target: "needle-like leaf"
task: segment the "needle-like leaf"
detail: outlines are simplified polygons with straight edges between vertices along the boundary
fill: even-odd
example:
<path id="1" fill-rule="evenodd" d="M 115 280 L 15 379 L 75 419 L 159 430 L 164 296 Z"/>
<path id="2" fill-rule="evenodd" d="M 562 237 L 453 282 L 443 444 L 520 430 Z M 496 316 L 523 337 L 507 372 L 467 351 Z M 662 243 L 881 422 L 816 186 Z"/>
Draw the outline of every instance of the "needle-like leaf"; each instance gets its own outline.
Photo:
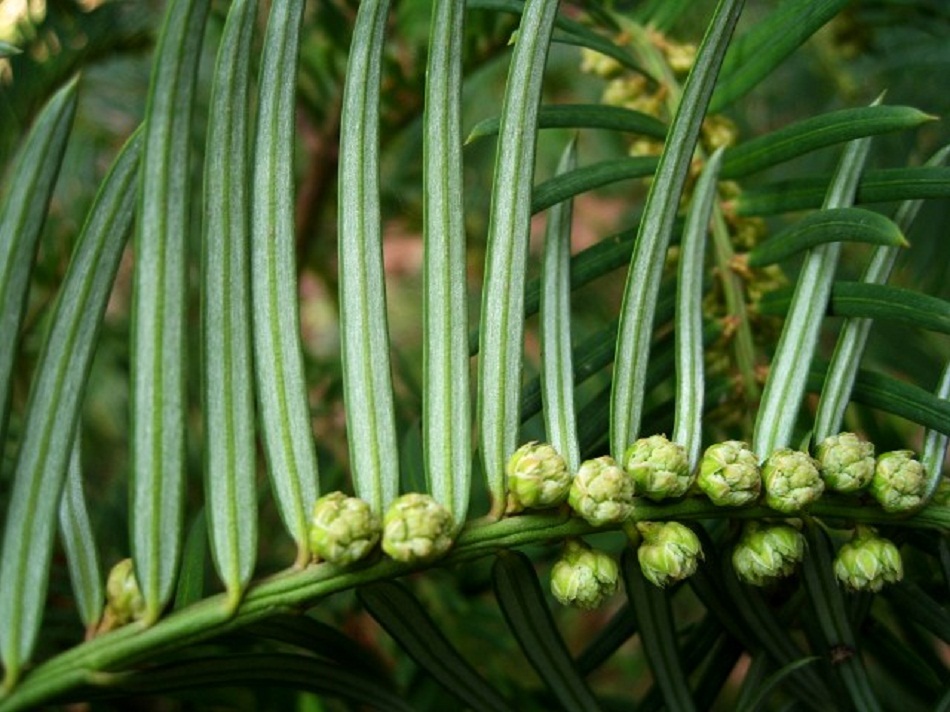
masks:
<path id="1" fill-rule="evenodd" d="M 654 314 L 663 266 L 687 175 L 715 79 L 744 4 L 743 0 L 722 0 L 717 6 L 689 76 L 647 199 L 627 277 L 617 341 L 611 400 L 610 450 L 615 459 L 620 459 L 625 449 L 638 435 L 644 402 L 646 374 L 654 323 Z"/>
<path id="2" fill-rule="evenodd" d="M 531 187 L 533 181 L 541 84 L 558 4 L 557 0 L 529 0 L 525 3 L 521 23 L 510 66 L 504 101 L 493 185 L 481 315 L 478 384 L 478 419 L 484 470 L 488 481 L 493 515 L 499 515 L 505 505 L 505 464 L 517 445 L 520 426 L 519 408 L 523 358 L 524 298 L 531 210 Z"/>
<path id="3" fill-rule="evenodd" d="M 548 441 L 564 459 L 570 472 L 576 472 L 580 464 L 580 457 L 577 433 L 574 397 L 574 373 L 571 344 L 570 275 L 570 243 L 572 219 L 572 201 L 555 205 L 549 213 L 544 245 L 540 315 L 542 403 Z M 570 171 L 576 163 L 576 142 L 572 139 L 562 155 L 558 170 L 560 174 Z"/>
<path id="4" fill-rule="evenodd" d="M 251 286 L 253 309 L 254 366 L 261 432 L 273 492 L 283 523 L 298 548 L 296 565 L 303 565 L 309 557 L 307 541 L 309 512 L 318 495 L 318 478 L 301 344 L 295 253 L 293 167 L 295 114 L 294 103 L 300 26 L 304 4 L 302 0 L 277 0 L 272 6 L 266 32 L 259 80 L 261 85 L 255 143 L 251 219 Z"/>
<path id="5" fill-rule="evenodd" d="M 205 214 L 202 259 L 202 338 L 204 429 L 204 476 L 208 532 L 214 564 L 235 606 L 252 575 L 256 557 L 257 529 L 256 457 L 250 308 L 249 235 L 249 162 L 247 136 L 249 69 L 257 0 L 237 0 L 230 8 L 219 49 L 211 101 L 205 171 Z"/>
<path id="6" fill-rule="evenodd" d="M 145 121 L 141 176 L 138 188 L 138 218 L 136 222 L 131 345 L 131 482 L 130 486 L 131 546 L 137 579 L 146 604 L 146 621 L 155 622 L 174 591 L 182 540 L 186 434 L 186 382 L 185 355 L 187 351 L 186 307 L 188 290 L 189 206 L 192 190 L 190 175 L 190 150 L 195 83 L 210 0 L 176 0 L 169 5 L 155 52 Z"/>
<path id="7" fill-rule="evenodd" d="M 359 7 L 348 63 L 344 95 L 340 145 L 338 220 L 339 246 L 340 321 L 344 394 L 352 478 L 357 495 L 369 502 L 376 511 L 384 511 L 399 492 L 399 461 L 393 397 L 382 251 L 379 176 L 379 104 L 380 76 L 388 0 L 365 0 Z"/>
<path id="8" fill-rule="evenodd" d="M 73 79 L 55 94 L 41 112 L 18 154 L 8 175 L 13 176 L 0 209 L 0 332 L 5 336 L 0 341 L 0 443 L 4 442 L 18 338 L 27 298 L 30 277 L 49 203 L 62 161 L 76 106 L 77 79 Z"/>
<path id="9" fill-rule="evenodd" d="M 40 356 L 29 399 L 7 512 L 0 569 L 0 650 L 6 670 L 5 687 L 12 687 L 33 650 L 41 619 L 56 528 L 56 518 L 83 397 L 84 389 L 100 325 L 132 221 L 142 135 L 137 132 L 117 159 L 101 187 L 79 239 L 51 319 L 51 326 Z"/>
<path id="10" fill-rule="evenodd" d="M 466 282 L 466 251 L 462 191 L 462 161 L 460 116 L 462 43 L 464 26 L 464 2 L 434 3 L 426 87 L 424 158 L 424 233 L 425 253 L 424 282 L 423 387 L 425 402 L 423 412 L 424 456 L 430 492 L 434 498 L 448 508 L 459 527 L 464 522 L 468 508 L 472 460 Z"/>
<path id="11" fill-rule="evenodd" d="M 559 128 L 579 129 L 584 128 L 597 128 L 639 134 L 662 140 L 666 136 L 667 126 L 660 120 L 650 115 L 622 107 L 597 104 L 550 104 L 540 106 L 538 117 L 538 129 Z M 482 138 L 497 135 L 500 125 L 500 116 L 481 120 L 472 128 L 465 142 L 467 144 Z"/>

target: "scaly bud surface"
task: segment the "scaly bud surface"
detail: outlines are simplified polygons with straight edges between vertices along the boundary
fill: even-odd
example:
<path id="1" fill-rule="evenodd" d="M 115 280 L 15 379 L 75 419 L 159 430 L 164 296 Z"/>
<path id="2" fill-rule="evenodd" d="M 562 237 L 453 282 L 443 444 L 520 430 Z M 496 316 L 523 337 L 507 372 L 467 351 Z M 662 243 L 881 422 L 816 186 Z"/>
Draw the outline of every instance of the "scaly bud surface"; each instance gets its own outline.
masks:
<path id="1" fill-rule="evenodd" d="M 383 524 L 382 547 L 385 553 L 395 560 L 409 563 L 429 561 L 444 555 L 452 545 L 453 519 L 449 511 L 429 495 L 417 493 L 411 493 L 402 496 L 393 501 L 385 515 Z"/>
<path id="2" fill-rule="evenodd" d="M 730 440 L 720 443 L 714 444 L 707 448 L 701 461 L 697 484 L 713 503 L 719 506 L 741 506 L 753 502 L 758 498 L 761 488 L 761 474 L 757 457 L 747 444 L 740 441 Z"/>
<path id="3" fill-rule="evenodd" d="M 670 441 L 663 435 L 656 435 L 639 439 L 628 448 L 624 456 L 624 467 L 633 479 L 635 484 L 635 493 L 655 501 L 682 496 L 693 483 L 694 478 L 690 470 L 685 449 L 680 445 Z"/>
<path id="4" fill-rule="evenodd" d="M 309 544 L 311 553 L 318 559 L 341 565 L 351 564 L 367 555 L 379 541 L 381 533 L 381 522 L 379 517 L 364 500 L 354 497 L 349 497 L 342 492 L 337 491 L 320 497 L 313 506 L 309 534 Z"/>
<path id="5" fill-rule="evenodd" d="M 529 442 L 522 446 L 512 454 L 507 464 L 507 479 L 509 495 L 508 513 L 518 512 L 526 508 L 544 508 L 558 505 L 566 499 L 571 483 L 571 475 L 562 456 L 551 445 L 535 442 Z"/>
<path id="6" fill-rule="evenodd" d="M 609 455 L 583 462 L 572 482 L 568 498 L 571 508 L 580 516 L 593 526 L 601 526 L 612 523 L 620 523 L 629 517 L 633 510 L 634 484 L 633 480 Z"/>
<path id="7" fill-rule="evenodd" d="M 870 487 L 870 492 L 886 511 L 894 513 L 910 511 L 922 504 L 927 485 L 925 469 L 909 449 L 882 453 L 878 458 Z"/>
<path id="8" fill-rule="evenodd" d="M 827 438 L 818 445 L 816 456 L 822 477 L 829 488 L 841 492 L 852 492 L 862 489 L 868 485 L 873 477 L 875 466 L 874 447 L 872 443 L 863 440 L 853 433 L 844 432 Z"/>
<path id="9" fill-rule="evenodd" d="M 661 588 L 686 578 L 694 573 L 703 554 L 700 542 L 695 533 L 683 524 L 672 522 L 639 522 L 636 527 L 643 539 L 637 551 L 639 563 L 644 576 L 652 583 Z"/>
<path id="10" fill-rule="evenodd" d="M 765 503 L 770 507 L 783 513 L 793 513 L 802 509 L 819 498 L 824 489 L 824 483 L 820 475 L 817 462 L 806 453 L 786 448 L 782 448 L 772 453 L 762 467 L 762 474 L 766 495 Z"/>
<path id="11" fill-rule="evenodd" d="M 106 608 L 103 624 L 104 629 L 121 626 L 140 619 L 145 615 L 146 606 L 134 570 L 134 564 L 132 558 L 125 558 L 113 566 L 108 575 L 106 586 Z"/>
<path id="12" fill-rule="evenodd" d="M 564 554 L 554 565 L 551 574 L 551 592 L 561 604 L 573 606 L 586 610 L 597 609 L 603 602 L 617 591 L 619 582 L 619 569 L 617 563 L 606 553 L 594 550 L 576 541 L 568 541 Z"/>
<path id="13" fill-rule="evenodd" d="M 890 541 L 877 535 L 872 527 L 858 527 L 852 540 L 841 547 L 835 559 L 834 570 L 837 578 L 847 589 L 855 591 L 879 591 L 885 584 L 900 581 L 903 577 L 903 568 L 900 554 L 896 546 Z"/>
<path id="14" fill-rule="evenodd" d="M 740 580 L 756 586 L 763 586 L 776 579 L 789 576 L 804 556 L 804 539 L 799 531 L 789 525 L 765 525 L 750 521 L 746 526 L 740 539 L 733 550 L 732 560 L 734 569 Z"/>

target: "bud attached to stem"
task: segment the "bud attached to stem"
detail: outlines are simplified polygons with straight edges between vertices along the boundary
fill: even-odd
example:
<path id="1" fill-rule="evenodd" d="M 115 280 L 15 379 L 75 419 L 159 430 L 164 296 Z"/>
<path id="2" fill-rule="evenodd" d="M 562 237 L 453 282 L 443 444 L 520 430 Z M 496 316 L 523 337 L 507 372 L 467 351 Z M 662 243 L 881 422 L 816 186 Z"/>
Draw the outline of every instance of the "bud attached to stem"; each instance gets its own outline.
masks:
<path id="1" fill-rule="evenodd" d="M 638 522 L 636 528 L 643 538 L 637 550 L 639 563 L 644 576 L 655 585 L 661 588 L 691 576 L 697 569 L 699 560 L 704 557 L 699 539 L 693 531 L 684 525 L 677 522 Z"/>
<path id="2" fill-rule="evenodd" d="M 554 565 L 551 574 L 551 592 L 561 604 L 573 606 L 586 610 L 597 609 L 603 602 L 617 591 L 619 583 L 619 569 L 617 563 L 606 553 L 594 550 L 576 540 L 569 540 L 561 557 Z"/>
<path id="3" fill-rule="evenodd" d="M 882 453 L 878 458 L 869 490 L 885 511 L 894 513 L 910 511 L 921 505 L 926 491 L 927 483 L 925 469 L 909 449 Z"/>
<path id="4" fill-rule="evenodd" d="M 106 586 L 106 605 L 99 632 L 104 632 L 144 618 L 146 610 L 146 605 L 135 575 L 133 559 L 125 558 L 114 565 L 108 574 Z"/>
<path id="5" fill-rule="evenodd" d="M 782 448 L 772 453 L 763 465 L 762 474 L 766 495 L 765 503 L 770 507 L 780 512 L 791 513 L 799 511 L 819 498 L 824 489 L 824 483 L 821 478 L 817 462 L 806 453 L 786 448 Z"/>
<path id="6" fill-rule="evenodd" d="M 381 533 L 381 522 L 379 517 L 364 500 L 354 497 L 349 497 L 342 492 L 337 491 L 320 497 L 313 506 L 309 534 L 309 544 L 311 553 L 318 559 L 341 565 L 351 564 L 367 555 L 379 541 Z"/>
<path id="7" fill-rule="evenodd" d="M 761 488 L 761 473 L 756 455 L 745 442 L 731 440 L 715 444 L 707 448 L 701 461 L 697 485 L 716 506 L 741 506 L 753 502 L 758 498 Z"/>
<path id="8" fill-rule="evenodd" d="M 395 560 L 410 563 L 431 561 L 445 554 L 452 545 L 453 519 L 449 511 L 429 495 L 417 493 L 409 493 L 401 496 L 393 501 L 385 515 L 383 522 L 382 547 L 385 553 Z"/>
<path id="9" fill-rule="evenodd" d="M 508 513 L 518 512 L 526 508 L 544 508 L 558 505 L 566 499 L 571 483 L 571 475 L 562 456 L 551 445 L 535 442 L 529 442 L 522 446 L 512 454 L 507 464 L 507 479 L 509 494 Z"/>
<path id="10" fill-rule="evenodd" d="M 569 491 L 568 502 L 575 512 L 593 526 L 601 526 L 612 523 L 620 523 L 629 517 L 633 510 L 634 484 L 633 480 L 609 455 L 583 462 L 574 478 Z"/>
<path id="11" fill-rule="evenodd" d="M 871 481 L 875 468 L 874 447 L 872 443 L 863 440 L 853 433 L 844 432 L 827 438 L 819 444 L 816 453 L 821 475 L 828 487 L 839 492 L 852 492 L 865 488 Z"/>
<path id="12" fill-rule="evenodd" d="M 636 493 L 655 501 L 682 496 L 689 488 L 693 482 L 694 478 L 690 470 L 686 452 L 682 446 L 669 440 L 664 435 L 656 435 L 639 439 L 628 448 L 624 456 L 624 467 L 634 480 Z"/>
<path id="13" fill-rule="evenodd" d="M 804 556 L 804 538 L 800 532 L 791 526 L 784 524 L 777 525 L 749 522 L 745 527 L 742 535 L 733 551 L 732 560 L 734 569 L 739 579 L 754 586 L 763 586 L 777 579 L 789 576 Z"/>
<path id="14" fill-rule="evenodd" d="M 835 575 L 846 588 L 853 591 L 879 591 L 885 584 L 900 581 L 903 577 L 903 568 L 900 554 L 896 546 L 890 541 L 877 535 L 874 528 L 859 526 L 852 540 L 841 547 L 835 559 L 834 566 Z"/>

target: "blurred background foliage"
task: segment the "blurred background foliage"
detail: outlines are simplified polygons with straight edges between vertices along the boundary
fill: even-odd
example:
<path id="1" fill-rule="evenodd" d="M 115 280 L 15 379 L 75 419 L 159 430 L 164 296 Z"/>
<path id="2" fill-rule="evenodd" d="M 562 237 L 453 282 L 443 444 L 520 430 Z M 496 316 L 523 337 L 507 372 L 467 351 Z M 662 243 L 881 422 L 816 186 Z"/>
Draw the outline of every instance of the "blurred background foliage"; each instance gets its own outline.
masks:
<path id="1" fill-rule="evenodd" d="M 165 3 L 158 0 L 1 0 L 0 40 L 23 51 L 0 58 L 0 164 L 4 165 L 44 101 L 75 72 L 82 70 L 77 117 L 41 244 L 21 349 L 8 443 L 0 473 L 0 502 L 6 498 L 16 435 L 44 325 L 89 204 L 111 161 L 143 115 L 153 49 Z M 798 120 L 839 108 L 866 105 L 885 90 L 889 104 L 907 104 L 940 117 L 950 113 L 950 4 L 940 0 L 856 0 L 727 114 L 743 137 L 756 136 Z M 357 0 L 325 0 L 307 4 L 298 81 L 297 243 L 304 342 L 323 491 L 348 487 L 338 348 L 335 192 L 342 84 Z M 419 424 L 421 396 L 421 121 L 430 0 L 396 0 L 390 21 L 382 95 L 382 178 L 388 296 L 405 489 L 422 476 Z M 87 491 L 103 560 L 108 565 L 127 554 L 128 339 L 131 254 L 128 250 L 114 290 L 88 389 L 83 430 Z M 431 572 L 412 584 L 448 637 L 521 709 L 544 709 L 544 697 L 518 698 L 539 685 L 490 597 L 489 561 L 456 570 Z M 463 129 L 499 113 L 516 16 L 478 9 L 467 14 Z M 950 300 L 950 203 L 929 200 L 908 237 L 913 247 L 902 255 L 891 282 Z M 443 709 L 448 699 L 384 634 L 348 593 L 319 605 L 316 615 L 373 648 L 418 708 Z M 950 354 L 946 337 L 881 322 L 872 333 L 865 364 L 931 389 Z M 577 198 L 574 213 L 573 251 L 633 227 L 646 189 L 642 182 L 627 181 Z M 494 158 L 492 141 L 480 140 L 466 146 L 465 166 L 471 324 L 475 325 Z M 601 8 L 658 20 L 658 28 L 675 41 L 697 42 L 715 3 L 695 0 L 688 11 L 667 17 L 661 0 L 563 3 L 563 13 L 577 20 L 602 19 Z M 579 48 L 555 43 L 545 79 L 546 103 L 600 102 L 609 81 L 582 70 Z M 870 168 L 920 164 L 950 139 L 947 121 L 875 139 Z M 575 344 L 606 327 L 616 315 L 624 282 L 619 269 L 574 293 Z M 633 638 L 590 678 L 604 696 L 640 697 L 651 685 L 644 659 Z M 332 709 L 312 695 L 261 689 L 253 697 L 225 691 L 185 697 L 184 708 L 210 700 L 225 709 Z M 190 470 L 189 516 L 201 527 L 200 418 L 198 412 L 198 298 L 192 299 Z M 207 100 L 214 56 L 229 2 L 214 0 L 201 67 L 194 141 L 195 185 L 200 187 Z M 54 567 L 47 631 L 41 655 L 75 644 L 81 634 L 72 611 L 64 567 Z M 883 450 L 905 444 L 918 430 L 895 418 L 852 406 L 850 420 Z M 259 573 L 278 571 L 293 559 L 292 543 L 266 533 L 281 530 L 272 504 L 264 497 Z M 585 614 L 560 608 L 555 612 L 570 649 L 577 652 L 616 610 Z M 753 179 L 765 181 L 830 173 L 839 153 L 831 149 L 812 153 Z M 582 131 L 578 150 L 582 164 L 625 154 L 631 146 L 621 133 Z M 569 132 L 550 129 L 540 137 L 536 182 L 551 176 Z M 698 607 L 686 591 L 673 600 L 680 629 L 689 630 Z M 773 0 L 749 0 L 738 31 L 750 26 L 779 4 Z M 866 251 L 846 246 L 840 269 L 855 278 L 863 270 Z M 528 379 L 538 371 L 537 324 L 528 320 Z M 584 388 L 594 395 L 609 382 L 603 373 Z M 617 552 L 623 540 L 606 534 L 598 544 Z M 541 547 L 530 553 L 544 566 L 552 552 Z M 485 493 L 476 493 L 472 512 L 484 512 Z M 525 424 L 526 438 L 543 427 L 537 418 Z M 720 709 L 730 709 L 729 692 L 719 698 Z M 829 329 L 824 356 L 829 356 L 834 330 Z M 193 280 L 196 286 L 198 247 L 195 243 Z M 261 3 L 261 28 L 268 4 Z M 537 271 L 538 238 L 532 270 Z"/>

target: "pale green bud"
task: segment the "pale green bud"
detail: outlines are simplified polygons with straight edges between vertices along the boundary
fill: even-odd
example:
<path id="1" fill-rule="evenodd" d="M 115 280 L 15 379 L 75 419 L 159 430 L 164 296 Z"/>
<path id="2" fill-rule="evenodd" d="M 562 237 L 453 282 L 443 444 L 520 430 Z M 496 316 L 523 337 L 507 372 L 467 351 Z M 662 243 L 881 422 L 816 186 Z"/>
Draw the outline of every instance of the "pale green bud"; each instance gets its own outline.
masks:
<path id="1" fill-rule="evenodd" d="M 656 435 L 639 439 L 628 448 L 624 456 L 624 467 L 634 481 L 636 494 L 645 496 L 655 501 L 682 496 L 692 484 L 694 477 L 690 470 L 687 455 L 683 446 L 669 441 L 664 435 Z"/>
<path id="2" fill-rule="evenodd" d="M 381 524 L 379 516 L 373 512 L 368 503 L 356 497 L 350 497 L 338 491 L 320 497 L 313 506 L 309 531 L 309 545 L 311 553 L 318 559 L 341 565 L 351 564 L 367 555 L 379 541 L 381 532 Z"/>
<path id="3" fill-rule="evenodd" d="M 145 615 L 146 605 L 135 575 L 133 559 L 125 558 L 113 566 L 108 575 L 106 586 L 106 601 L 105 628 L 117 627 L 140 619 Z"/>
<path id="4" fill-rule="evenodd" d="M 731 440 L 715 444 L 707 448 L 701 461 L 697 485 L 716 506 L 741 506 L 755 501 L 759 497 L 761 486 L 761 474 L 757 457 L 745 442 Z"/>
<path id="5" fill-rule="evenodd" d="M 877 536 L 871 527 L 858 527 L 852 540 L 841 547 L 834 561 L 834 569 L 836 577 L 846 588 L 856 591 L 879 591 L 885 584 L 900 581 L 903 577 L 903 569 L 901 557 L 897 548 L 891 541 Z"/>
<path id="6" fill-rule="evenodd" d="M 870 488 L 870 492 L 887 512 L 903 512 L 911 510 L 922 504 L 927 485 L 925 469 L 908 449 L 883 453 L 878 457 Z"/>
<path id="7" fill-rule="evenodd" d="M 576 541 L 569 541 L 563 555 L 553 566 L 551 574 L 551 592 L 561 604 L 574 606 L 586 610 L 597 609 L 603 602 L 617 591 L 619 582 L 619 571 L 617 563 L 606 553 L 594 550 Z"/>
<path id="8" fill-rule="evenodd" d="M 789 576 L 804 556 L 804 539 L 799 531 L 789 525 L 762 525 L 752 522 L 747 524 L 740 539 L 734 548 L 732 557 L 733 567 L 739 579 L 756 586 L 763 586 L 773 580 Z"/>
<path id="9" fill-rule="evenodd" d="M 824 489 L 824 483 L 820 475 L 817 462 L 806 453 L 786 448 L 782 448 L 772 453 L 763 465 L 762 471 L 763 481 L 766 492 L 766 505 L 774 509 L 786 513 L 792 513 L 800 510 L 819 498 Z"/>
<path id="10" fill-rule="evenodd" d="M 393 559 L 404 562 L 419 562 L 432 560 L 445 554 L 452 545 L 453 519 L 449 511 L 427 494 L 411 493 L 402 496 L 393 501 L 385 515 L 383 523 L 382 548 Z"/>
<path id="11" fill-rule="evenodd" d="M 931 500 L 932 503 L 938 505 L 946 507 L 950 506 L 950 480 L 945 475 L 939 481 Z"/>
<path id="12" fill-rule="evenodd" d="M 862 439 L 852 433 L 845 432 L 825 438 L 817 447 L 816 458 L 819 463 L 820 472 L 827 486 L 839 492 L 853 492 L 868 486 L 873 476 L 875 467 L 874 448 L 873 444 Z"/>
<path id="13" fill-rule="evenodd" d="M 644 576 L 655 585 L 661 588 L 686 578 L 694 573 L 703 554 L 699 539 L 691 529 L 677 522 L 639 522 L 636 527 L 643 539 L 637 550 L 639 563 Z"/>
<path id="14" fill-rule="evenodd" d="M 572 482 L 568 498 L 571 508 L 580 516 L 593 526 L 600 526 L 611 523 L 620 523 L 629 517 L 633 510 L 634 484 L 633 479 L 608 456 L 603 456 L 582 463 Z"/>
<path id="15" fill-rule="evenodd" d="M 509 494 L 508 512 L 518 512 L 525 508 L 544 508 L 558 505 L 566 499 L 571 483 L 571 475 L 563 458 L 552 446 L 543 443 L 529 442 L 519 448 L 510 458 L 507 464 L 507 478 Z"/>

